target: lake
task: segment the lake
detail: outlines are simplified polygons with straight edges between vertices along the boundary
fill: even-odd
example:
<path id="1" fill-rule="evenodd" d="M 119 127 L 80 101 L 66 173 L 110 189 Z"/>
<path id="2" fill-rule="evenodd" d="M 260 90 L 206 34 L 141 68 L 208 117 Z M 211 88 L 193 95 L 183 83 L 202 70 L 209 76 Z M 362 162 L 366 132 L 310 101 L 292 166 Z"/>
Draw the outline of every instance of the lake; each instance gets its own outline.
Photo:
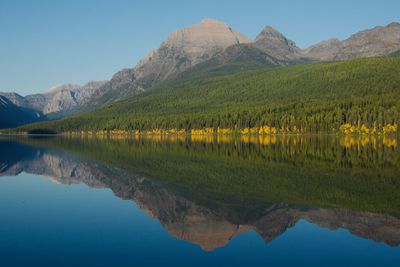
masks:
<path id="1" fill-rule="evenodd" d="M 289 136 L 266 136 L 235 139 L 227 137 L 144 137 L 129 140 L 49 137 L 45 138 L 0 137 L 0 266 L 9 266 L 398 266 L 400 259 L 400 149 L 397 138 L 381 137 Z"/>

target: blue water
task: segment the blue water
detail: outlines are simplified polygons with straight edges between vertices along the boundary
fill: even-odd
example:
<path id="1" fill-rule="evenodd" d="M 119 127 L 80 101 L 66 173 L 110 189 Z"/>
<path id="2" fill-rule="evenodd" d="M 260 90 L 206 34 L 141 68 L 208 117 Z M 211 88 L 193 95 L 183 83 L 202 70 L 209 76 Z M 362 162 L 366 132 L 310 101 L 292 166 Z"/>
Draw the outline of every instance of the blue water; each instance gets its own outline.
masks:
<path id="1" fill-rule="evenodd" d="M 209 251 L 202 250 L 200 246 L 171 236 L 156 218 L 152 218 L 133 201 L 120 199 L 109 189 L 95 189 L 83 184 L 73 185 L 54 184 L 49 177 L 22 173 L 16 176 L 4 176 L 0 178 L 0 266 L 178 266 L 398 266 L 400 259 L 400 248 L 358 237 L 343 229 L 330 230 L 302 220 L 268 244 L 254 230 L 235 237 L 225 246 Z"/>

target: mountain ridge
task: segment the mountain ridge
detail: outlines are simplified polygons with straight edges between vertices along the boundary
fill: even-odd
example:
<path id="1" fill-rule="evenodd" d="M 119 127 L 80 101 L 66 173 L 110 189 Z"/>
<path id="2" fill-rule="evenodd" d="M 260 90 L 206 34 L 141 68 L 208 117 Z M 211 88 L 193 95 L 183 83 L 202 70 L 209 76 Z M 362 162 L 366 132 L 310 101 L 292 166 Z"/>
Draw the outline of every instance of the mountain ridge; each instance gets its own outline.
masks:
<path id="1" fill-rule="evenodd" d="M 98 106 L 138 94 L 153 86 L 157 83 L 168 79 L 190 68 L 211 58 L 218 53 L 232 45 L 251 42 L 251 39 L 241 34 L 236 32 L 226 23 L 211 19 L 204 19 L 199 23 L 173 32 L 163 41 L 158 49 L 152 51 L 132 68 L 122 70 L 116 73 L 109 82 L 97 91 L 94 98 L 89 105 Z"/>
<path id="2" fill-rule="evenodd" d="M 21 108 L 31 109 L 42 114 L 43 118 L 58 119 L 72 114 L 86 112 L 122 100 L 141 94 L 166 81 L 184 76 L 200 79 L 209 76 L 225 75 L 240 72 L 265 68 L 279 67 L 303 63 L 316 60 L 323 61 L 347 60 L 352 58 L 388 55 L 396 56 L 396 51 L 400 51 L 400 23 L 393 23 L 361 31 L 352 35 L 347 40 L 330 39 L 301 50 L 295 43 L 270 26 L 266 26 L 253 40 L 235 31 L 226 23 L 211 19 L 204 19 L 199 23 L 173 32 L 161 43 L 159 48 L 152 51 L 132 68 L 124 69 L 118 72 L 108 81 L 102 81 L 96 84 L 82 86 L 69 84 L 52 87 L 46 93 L 29 95 L 25 97 L 10 93 L 0 93 Z"/>
<path id="3" fill-rule="evenodd" d="M 352 35 L 348 38 L 342 41 L 335 39 L 326 40 L 303 50 L 305 55 L 312 58 L 323 60 L 345 60 L 362 57 L 384 56 L 394 52 L 400 49 L 400 23 L 393 22 L 384 26 L 377 26 L 373 28 L 360 31 Z"/>
<path id="4" fill-rule="evenodd" d="M 161 82 L 172 78 L 188 70 L 199 68 L 204 76 L 206 72 L 203 67 L 208 64 L 208 73 L 214 75 L 217 73 L 227 74 L 240 71 L 248 67 L 250 70 L 255 69 L 289 65 L 302 63 L 314 60 L 328 61 L 333 60 L 341 60 L 337 55 L 343 49 L 342 42 L 337 39 L 331 39 L 305 49 L 300 49 L 294 42 L 287 38 L 281 33 L 270 26 L 266 26 L 257 36 L 255 40 L 248 38 L 240 42 L 232 44 L 221 51 L 215 52 L 213 56 L 208 56 L 200 61 L 196 60 L 192 62 L 188 63 L 185 55 L 175 58 L 172 62 L 179 63 L 178 66 L 185 66 L 178 70 L 173 68 L 165 73 L 161 70 L 156 68 L 156 71 L 148 71 L 152 65 L 158 65 L 165 68 L 165 62 L 156 60 L 158 51 L 168 52 L 164 45 L 172 43 L 181 35 L 185 35 L 185 31 L 197 25 L 206 24 L 217 25 L 230 31 L 236 33 L 225 23 L 210 19 L 205 19 L 199 24 L 173 32 L 160 46 L 161 47 L 151 52 L 132 69 L 126 69 L 122 71 L 125 75 L 125 79 L 119 80 L 121 72 L 118 72 L 110 81 L 112 86 L 109 85 L 99 89 L 95 97 L 87 106 L 85 110 L 92 110 L 90 106 L 99 107 L 110 103 L 128 98 L 144 92 Z M 380 26 L 375 28 L 362 31 L 353 35 L 353 36 L 363 32 L 378 31 L 393 27 L 397 28 L 400 24 L 396 23 L 392 23 L 386 26 Z M 390 52 L 373 52 L 351 56 L 347 58 L 354 58 L 367 56 L 386 55 Z M 251 49 L 253 53 L 242 61 L 238 60 L 245 46 L 251 46 L 253 48 L 246 48 L 248 53 Z M 233 50 L 237 51 L 236 55 L 231 54 Z M 231 58 L 227 60 L 220 59 L 226 57 Z M 235 66 L 231 64 L 225 65 L 233 61 Z M 254 60 L 255 55 L 260 57 Z M 260 51 L 252 50 L 254 47 Z M 243 66 L 239 66 L 242 62 Z M 398 43 L 400 45 L 400 39 Z"/>
<path id="5" fill-rule="evenodd" d="M 84 104 L 98 88 L 105 84 L 105 81 L 90 81 L 84 85 L 70 84 L 61 84 L 53 86 L 48 89 L 43 93 L 34 94 L 23 96 L 17 93 L 9 92 L 0 92 L 0 96 L 6 97 L 9 100 L 15 105 L 23 109 L 31 110 L 32 112 L 36 112 L 41 118 L 45 119 L 46 117 L 53 118 L 57 118 L 64 117 L 65 115 L 73 113 L 75 109 Z"/>

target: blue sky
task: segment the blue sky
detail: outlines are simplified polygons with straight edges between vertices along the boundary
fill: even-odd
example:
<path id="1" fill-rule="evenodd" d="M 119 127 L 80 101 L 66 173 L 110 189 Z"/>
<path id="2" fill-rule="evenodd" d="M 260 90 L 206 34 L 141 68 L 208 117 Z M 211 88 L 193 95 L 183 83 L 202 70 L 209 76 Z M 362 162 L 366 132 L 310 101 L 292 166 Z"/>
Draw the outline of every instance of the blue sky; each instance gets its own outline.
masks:
<path id="1" fill-rule="evenodd" d="M 90 80 L 99 80 L 110 79 L 114 73 L 121 69 L 134 66 L 137 61 L 159 45 L 172 31 L 198 22 L 203 18 L 208 17 L 227 22 L 233 29 L 253 38 L 267 25 L 272 26 L 297 43 L 301 48 L 332 37 L 343 39 L 360 30 L 400 20 L 400 0 L 388 0 L 306 1 L 276 1 L 260 0 L 234 1 L 211 0 L 193 1 L 173 0 L 163 1 L 147 0 L 143 1 L 115 0 L 42 0 L 38 1 L 0 0 L 0 91 L 15 91 L 23 95 L 45 91 L 48 87 L 62 83 L 75 83 L 82 84 Z"/>

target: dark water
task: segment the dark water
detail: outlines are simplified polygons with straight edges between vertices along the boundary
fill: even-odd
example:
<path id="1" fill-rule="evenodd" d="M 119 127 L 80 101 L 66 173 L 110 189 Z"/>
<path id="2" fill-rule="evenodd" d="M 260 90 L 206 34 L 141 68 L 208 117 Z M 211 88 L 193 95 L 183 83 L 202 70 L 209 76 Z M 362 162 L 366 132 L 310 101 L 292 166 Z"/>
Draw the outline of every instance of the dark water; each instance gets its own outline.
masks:
<path id="1" fill-rule="evenodd" d="M 398 266 L 400 258 L 400 152 L 396 138 L 273 137 L 261 139 L 229 140 L 225 139 L 125 140 L 88 140 L 53 138 L 0 138 L 0 266 Z"/>

